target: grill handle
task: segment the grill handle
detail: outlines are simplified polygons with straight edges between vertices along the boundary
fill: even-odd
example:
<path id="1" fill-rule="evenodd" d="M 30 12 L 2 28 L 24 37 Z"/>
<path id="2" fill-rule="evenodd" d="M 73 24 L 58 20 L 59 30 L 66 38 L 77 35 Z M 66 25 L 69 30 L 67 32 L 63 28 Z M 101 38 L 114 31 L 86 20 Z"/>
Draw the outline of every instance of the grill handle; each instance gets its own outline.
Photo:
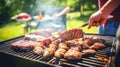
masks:
<path id="1" fill-rule="evenodd" d="M 111 47 L 109 59 L 107 67 L 114 67 L 115 65 L 115 57 L 113 56 L 114 52 L 115 49 L 114 49 L 116 41 L 115 37 L 113 40 L 112 47 Z"/>
<path id="2" fill-rule="evenodd" d="M 82 28 L 88 25 L 90 23 L 87 22 L 83 24 L 78 27 L 78 28 Z"/>

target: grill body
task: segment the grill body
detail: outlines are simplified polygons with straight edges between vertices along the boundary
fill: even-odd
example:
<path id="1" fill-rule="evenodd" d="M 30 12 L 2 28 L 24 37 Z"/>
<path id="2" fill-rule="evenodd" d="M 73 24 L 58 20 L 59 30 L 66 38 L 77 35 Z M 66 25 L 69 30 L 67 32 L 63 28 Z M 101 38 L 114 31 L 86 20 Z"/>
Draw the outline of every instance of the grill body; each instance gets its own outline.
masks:
<path id="1" fill-rule="evenodd" d="M 12 42 L 19 40 L 23 38 L 23 36 L 21 37 L 6 41 L 1 43 L 0 48 L 0 64 L 3 63 L 1 64 L 7 67 L 20 67 L 18 66 L 23 67 L 38 67 L 42 66 L 40 67 L 46 66 L 44 67 L 49 66 L 49 67 L 51 66 L 60 67 L 58 66 L 63 67 L 103 67 L 107 65 L 110 65 L 111 61 L 111 56 L 115 56 L 114 55 L 113 51 L 114 52 L 113 50 L 111 54 L 111 49 L 115 44 L 113 43 L 115 38 L 114 36 L 99 35 L 91 34 L 87 35 L 89 34 L 85 35 L 86 36 L 92 35 L 95 36 L 99 37 L 106 40 L 107 47 L 104 49 L 97 51 L 97 54 L 92 56 L 86 57 L 84 57 L 80 60 L 75 61 L 71 61 L 64 59 L 56 59 L 55 57 L 47 58 L 46 59 L 41 56 L 43 55 L 37 55 L 32 52 L 34 51 L 24 52 L 17 52 L 11 49 L 9 45 L 11 41 Z M 105 62 L 105 61 L 97 59 L 100 57 L 104 57 L 109 58 L 109 62 Z"/>

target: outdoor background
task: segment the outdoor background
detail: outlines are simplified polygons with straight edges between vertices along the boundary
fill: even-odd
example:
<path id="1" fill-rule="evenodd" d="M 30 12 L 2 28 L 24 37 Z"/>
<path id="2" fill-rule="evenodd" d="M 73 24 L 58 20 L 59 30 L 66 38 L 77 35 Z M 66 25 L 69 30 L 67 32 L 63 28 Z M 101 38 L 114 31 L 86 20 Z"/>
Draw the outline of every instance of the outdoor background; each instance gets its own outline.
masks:
<path id="1" fill-rule="evenodd" d="M 11 20 L 11 17 L 15 15 L 20 13 L 25 12 L 31 15 L 32 16 L 34 16 L 40 13 L 37 13 L 42 10 L 47 10 L 46 7 L 49 6 L 62 7 L 64 8 L 68 6 L 71 8 L 71 12 L 66 15 L 67 21 L 66 19 L 67 26 L 67 30 L 74 28 L 76 28 L 82 24 L 88 22 L 89 18 L 91 14 L 98 10 L 97 1 L 98 0 L 0 0 L 0 42 L 6 40 L 17 37 L 23 35 L 24 35 L 23 23 Z M 87 33 L 97 34 L 97 28 L 95 27 L 90 28 L 92 29 L 87 29 L 87 27 L 84 27 L 83 30 L 86 34 Z M 35 31 L 34 29 L 33 33 Z"/>

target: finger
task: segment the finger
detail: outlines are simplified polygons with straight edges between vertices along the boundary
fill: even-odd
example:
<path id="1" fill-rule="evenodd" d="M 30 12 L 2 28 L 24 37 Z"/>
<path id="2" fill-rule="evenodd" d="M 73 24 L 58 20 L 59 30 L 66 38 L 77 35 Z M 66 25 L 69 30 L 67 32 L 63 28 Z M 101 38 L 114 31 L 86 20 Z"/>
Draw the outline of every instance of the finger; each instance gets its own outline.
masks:
<path id="1" fill-rule="evenodd" d="M 96 25 L 95 21 L 92 26 L 96 26 Z"/>
<path id="2" fill-rule="evenodd" d="M 93 25 L 93 18 L 90 18 L 88 26 L 88 29 L 92 27 L 91 26 Z"/>
<path id="3" fill-rule="evenodd" d="M 97 22 L 96 24 L 96 28 L 97 27 L 101 24 Z"/>
<path id="4" fill-rule="evenodd" d="M 94 22 L 93 25 L 94 26 L 98 27 L 100 24 L 98 22 Z"/>

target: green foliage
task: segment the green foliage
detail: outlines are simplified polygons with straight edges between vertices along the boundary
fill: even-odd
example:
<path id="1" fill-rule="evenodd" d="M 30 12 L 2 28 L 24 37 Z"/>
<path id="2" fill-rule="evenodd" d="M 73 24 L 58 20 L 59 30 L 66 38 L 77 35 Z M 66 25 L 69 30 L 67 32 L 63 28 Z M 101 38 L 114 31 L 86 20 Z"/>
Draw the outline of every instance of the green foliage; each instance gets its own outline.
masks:
<path id="1" fill-rule="evenodd" d="M 31 12 L 36 1 L 32 0 L 0 0 L 0 21 L 9 20 L 10 18 L 11 17 L 19 13 L 24 12 L 31 13 Z"/>
<path id="2" fill-rule="evenodd" d="M 64 6 L 62 7 L 70 6 L 71 7 L 73 11 L 77 11 L 75 10 L 79 11 L 82 5 L 84 7 L 82 8 L 86 10 L 97 9 L 98 5 L 97 7 L 97 0 L 56 0 L 55 2 L 54 0 L 54 5 L 59 6 Z"/>
<path id="3" fill-rule="evenodd" d="M 96 10 L 97 8 L 97 0 L 0 0 L 0 21 L 9 20 L 11 19 L 9 18 L 17 14 L 22 12 L 26 12 L 32 15 L 33 12 L 33 14 L 37 12 L 35 11 L 39 12 L 41 10 L 43 10 L 47 8 L 44 6 L 49 6 L 51 5 L 58 6 L 67 7 L 65 6 L 70 6 L 72 11 L 80 11 L 81 15 L 85 12 L 83 11 L 90 10 Z"/>

